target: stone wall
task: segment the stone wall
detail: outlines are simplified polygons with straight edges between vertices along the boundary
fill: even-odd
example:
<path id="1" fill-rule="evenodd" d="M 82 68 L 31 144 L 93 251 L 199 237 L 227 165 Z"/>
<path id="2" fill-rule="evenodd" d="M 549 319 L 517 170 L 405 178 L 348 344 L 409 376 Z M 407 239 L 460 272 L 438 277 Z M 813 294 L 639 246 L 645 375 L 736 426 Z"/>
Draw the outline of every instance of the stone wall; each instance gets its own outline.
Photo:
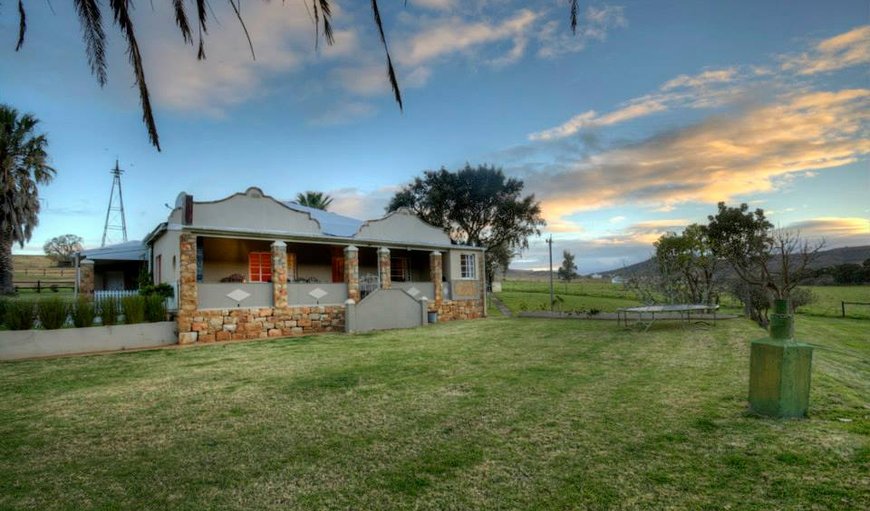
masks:
<path id="1" fill-rule="evenodd" d="M 437 308 L 439 322 L 446 321 L 475 319 L 484 317 L 483 301 L 479 300 L 456 300 L 454 301 L 443 301 Z"/>
<path id="2" fill-rule="evenodd" d="M 183 344 L 192 342 L 205 343 L 220 341 L 239 340 L 308 335 L 315 333 L 344 331 L 345 305 L 325 305 L 281 308 L 197 310 L 192 315 L 191 332 L 180 332 L 179 342 Z M 180 337 L 188 333 L 186 342 L 182 342 Z"/>

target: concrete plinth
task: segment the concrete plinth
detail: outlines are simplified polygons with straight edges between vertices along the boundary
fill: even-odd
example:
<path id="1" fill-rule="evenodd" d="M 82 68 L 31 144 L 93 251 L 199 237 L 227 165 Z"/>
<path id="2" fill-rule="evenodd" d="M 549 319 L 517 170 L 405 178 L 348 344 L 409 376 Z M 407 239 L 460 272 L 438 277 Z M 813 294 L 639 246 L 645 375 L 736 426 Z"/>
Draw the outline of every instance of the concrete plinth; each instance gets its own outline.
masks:
<path id="1" fill-rule="evenodd" d="M 793 317 L 786 303 L 776 303 L 774 313 L 771 319 L 771 337 L 752 341 L 750 359 L 750 381 L 749 396 L 750 410 L 756 414 L 779 418 L 805 417 L 808 411 L 811 373 L 812 347 L 791 338 L 793 330 Z"/>

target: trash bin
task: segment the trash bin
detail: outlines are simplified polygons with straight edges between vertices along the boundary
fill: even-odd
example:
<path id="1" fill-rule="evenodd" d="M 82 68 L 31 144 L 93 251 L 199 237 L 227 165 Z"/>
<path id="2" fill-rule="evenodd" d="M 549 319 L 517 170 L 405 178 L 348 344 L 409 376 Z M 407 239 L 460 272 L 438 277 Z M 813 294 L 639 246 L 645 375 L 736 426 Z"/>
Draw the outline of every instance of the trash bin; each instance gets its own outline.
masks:
<path id="1" fill-rule="evenodd" d="M 438 318 L 438 314 L 437 311 L 431 311 L 429 312 L 428 313 L 428 323 L 437 323 Z"/>

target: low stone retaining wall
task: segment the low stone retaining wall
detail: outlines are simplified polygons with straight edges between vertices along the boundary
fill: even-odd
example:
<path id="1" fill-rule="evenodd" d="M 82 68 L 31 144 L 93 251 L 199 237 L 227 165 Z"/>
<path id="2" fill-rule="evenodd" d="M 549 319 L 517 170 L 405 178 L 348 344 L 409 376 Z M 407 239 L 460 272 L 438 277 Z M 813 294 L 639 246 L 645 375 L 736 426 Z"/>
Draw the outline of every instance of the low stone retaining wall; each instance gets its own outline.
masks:
<path id="1" fill-rule="evenodd" d="M 437 309 L 439 322 L 456 320 L 475 319 L 484 317 L 484 309 L 482 300 L 454 300 L 452 301 L 443 301 Z"/>
<path id="2" fill-rule="evenodd" d="M 255 309 L 227 309 L 197 310 L 191 313 L 190 322 L 179 317 L 179 329 L 178 344 L 205 343 L 220 341 L 254 339 L 272 337 L 299 336 L 322 332 L 344 332 L 345 316 L 344 304 L 279 308 L 271 307 Z"/>
<path id="3" fill-rule="evenodd" d="M 51 330 L 0 331 L 0 360 L 11 360 L 47 356 L 135 349 L 171 345 L 177 343 L 176 322 L 144 323 L 128 325 L 103 326 L 80 328 L 68 328 Z"/>

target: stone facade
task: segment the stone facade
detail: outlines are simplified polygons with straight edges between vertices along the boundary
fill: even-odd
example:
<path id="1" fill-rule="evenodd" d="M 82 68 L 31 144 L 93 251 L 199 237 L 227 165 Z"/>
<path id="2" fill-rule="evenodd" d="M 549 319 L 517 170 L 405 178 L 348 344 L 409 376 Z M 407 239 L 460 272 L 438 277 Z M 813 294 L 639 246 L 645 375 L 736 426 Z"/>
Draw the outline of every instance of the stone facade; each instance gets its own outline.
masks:
<path id="1" fill-rule="evenodd" d="M 479 300 L 456 300 L 454 301 L 443 301 L 437 308 L 439 322 L 448 321 L 472 319 L 476 319 L 484 317 L 483 301 Z"/>
<path id="2" fill-rule="evenodd" d="M 378 269 L 380 281 L 380 287 L 384 289 L 391 289 L 391 268 L 390 251 L 387 247 L 382 247 L 377 250 L 378 260 Z"/>
<path id="3" fill-rule="evenodd" d="M 91 296 L 94 294 L 95 280 L 94 261 L 86 259 L 80 262 L 79 272 L 79 282 L 78 293 L 84 296 Z"/>
<path id="4" fill-rule="evenodd" d="M 443 300 L 443 264 L 441 252 L 437 251 L 430 252 L 430 276 L 434 286 L 434 299 L 431 305 L 436 310 L 438 306 L 440 306 Z"/>
<path id="5" fill-rule="evenodd" d="M 287 307 L 287 259 L 286 244 L 282 241 L 275 241 L 271 246 L 272 281 L 273 287 L 273 303 L 276 308 L 283 308 Z"/>
<path id="6" fill-rule="evenodd" d="M 191 331 L 194 335 L 196 342 L 203 343 L 222 341 L 255 339 L 306 335 L 325 332 L 343 332 L 345 320 L 345 305 L 333 305 L 331 306 L 271 307 L 255 309 L 219 309 L 198 311 L 192 316 Z"/>
<path id="7" fill-rule="evenodd" d="M 345 265 L 344 269 L 345 275 L 345 282 L 348 287 L 348 299 L 359 302 L 360 298 L 359 275 L 359 251 L 357 247 L 350 245 L 344 249 L 345 259 Z"/>
<path id="8" fill-rule="evenodd" d="M 196 264 L 196 236 L 187 232 L 180 234 L 179 278 L 180 282 L 178 294 L 178 318 L 179 344 L 189 344 L 197 341 L 197 333 L 192 331 L 193 316 L 196 312 L 198 307 L 197 297 Z"/>

